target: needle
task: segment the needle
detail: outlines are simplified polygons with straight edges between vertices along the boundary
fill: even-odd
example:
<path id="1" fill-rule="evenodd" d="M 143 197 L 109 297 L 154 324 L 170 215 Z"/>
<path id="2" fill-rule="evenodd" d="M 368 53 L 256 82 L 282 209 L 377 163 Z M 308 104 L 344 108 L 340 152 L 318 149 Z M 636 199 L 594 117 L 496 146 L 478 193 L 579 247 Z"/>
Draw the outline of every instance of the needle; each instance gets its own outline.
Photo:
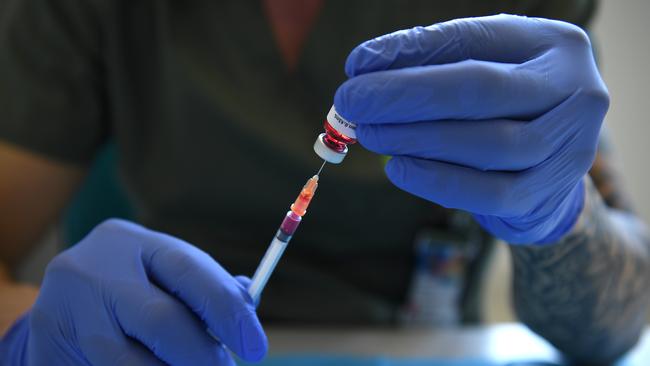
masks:
<path id="1" fill-rule="evenodd" d="M 316 174 L 318 176 L 319 176 L 324 167 L 326 163 L 326 161 L 323 161 L 323 163 L 320 168 Z"/>

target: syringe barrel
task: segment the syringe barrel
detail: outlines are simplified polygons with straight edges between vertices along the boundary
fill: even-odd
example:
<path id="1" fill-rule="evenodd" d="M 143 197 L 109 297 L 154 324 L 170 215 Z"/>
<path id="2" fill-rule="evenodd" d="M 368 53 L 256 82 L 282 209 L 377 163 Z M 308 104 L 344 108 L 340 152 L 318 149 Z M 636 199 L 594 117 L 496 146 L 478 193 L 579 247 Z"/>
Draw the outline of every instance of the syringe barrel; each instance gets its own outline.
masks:
<path id="1" fill-rule="evenodd" d="M 300 223 L 302 218 L 293 212 L 288 211 L 278 231 L 272 240 L 253 277 L 250 285 L 248 291 L 255 304 L 257 304 L 261 294 L 288 244 Z"/>
<path id="2" fill-rule="evenodd" d="M 267 282 L 283 253 L 288 243 L 297 229 L 308 206 L 315 193 L 318 186 L 318 175 L 315 175 L 307 181 L 296 200 L 287 213 L 259 265 L 253 277 L 248 292 L 257 305 L 260 296 Z"/>
<path id="3" fill-rule="evenodd" d="M 283 253 L 289 241 L 283 241 L 278 238 L 277 234 L 273 239 L 259 265 L 252 279 L 251 284 L 248 289 L 248 292 L 255 304 L 258 304 L 261 294 Z"/>

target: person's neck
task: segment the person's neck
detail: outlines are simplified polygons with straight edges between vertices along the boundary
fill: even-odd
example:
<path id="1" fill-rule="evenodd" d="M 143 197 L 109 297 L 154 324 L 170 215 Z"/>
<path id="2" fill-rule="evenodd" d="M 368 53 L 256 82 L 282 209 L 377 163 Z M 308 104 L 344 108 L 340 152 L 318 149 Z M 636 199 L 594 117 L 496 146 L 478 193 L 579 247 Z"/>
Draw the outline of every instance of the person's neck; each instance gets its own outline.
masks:
<path id="1" fill-rule="evenodd" d="M 298 64 L 302 50 L 310 32 L 323 6 L 324 0 L 263 0 L 263 7 L 273 33 L 274 38 L 287 70 L 291 72 L 295 70 Z"/>

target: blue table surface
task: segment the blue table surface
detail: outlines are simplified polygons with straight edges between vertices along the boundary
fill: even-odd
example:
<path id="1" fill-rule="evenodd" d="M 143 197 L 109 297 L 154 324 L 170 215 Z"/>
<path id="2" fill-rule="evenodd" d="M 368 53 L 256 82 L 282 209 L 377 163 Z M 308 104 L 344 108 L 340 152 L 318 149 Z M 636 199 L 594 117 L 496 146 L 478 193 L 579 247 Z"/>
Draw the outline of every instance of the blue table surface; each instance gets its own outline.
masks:
<path id="1" fill-rule="evenodd" d="M 382 357 L 370 357 L 319 355 L 288 355 L 286 356 L 275 356 L 269 357 L 260 363 L 255 364 L 241 363 L 242 366 L 329 366 L 333 365 L 340 366 L 471 366 L 502 366 L 491 362 L 476 360 L 455 360 L 413 359 Z M 552 366 L 552 364 L 511 364 L 510 366 L 531 366 L 536 365 Z"/>
<path id="2" fill-rule="evenodd" d="M 563 366 L 560 364 L 543 361 L 534 361 L 536 360 L 499 363 L 488 361 L 472 359 L 458 360 L 446 360 L 427 358 L 395 358 L 379 356 L 377 357 L 364 357 L 339 355 L 295 354 L 297 355 L 270 356 L 258 363 L 251 363 L 237 362 L 241 366 L 329 366 L 333 365 L 340 366 Z M 617 363 L 617 366 L 637 366 L 632 363 L 624 359 Z"/>
<path id="3" fill-rule="evenodd" d="M 429 366 L 566 366 L 561 361 L 562 357 L 552 346 L 521 324 L 515 323 L 509 323 L 485 326 L 453 328 L 441 330 L 403 329 L 312 329 L 272 328 L 268 330 L 270 345 L 270 354 L 260 363 L 245 363 L 238 360 L 238 365 L 245 366 Z M 622 359 L 614 366 L 650 366 L 650 326 L 644 332 L 637 345 Z"/>

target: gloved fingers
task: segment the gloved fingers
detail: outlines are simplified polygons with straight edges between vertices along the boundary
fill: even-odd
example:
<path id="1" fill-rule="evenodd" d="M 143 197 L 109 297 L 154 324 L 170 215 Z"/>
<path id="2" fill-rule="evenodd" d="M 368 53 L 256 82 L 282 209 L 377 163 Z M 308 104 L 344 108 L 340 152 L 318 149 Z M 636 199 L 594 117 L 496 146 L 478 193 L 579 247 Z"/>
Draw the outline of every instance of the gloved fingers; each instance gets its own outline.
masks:
<path id="1" fill-rule="evenodd" d="M 117 322 L 126 335 L 139 341 L 161 360 L 172 365 L 235 365 L 226 349 L 206 332 L 205 325 L 179 300 L 159 289 L 153 284 L 148 288 L 141 288 L 133 286 L 123 288 L 115 294 L 114 309 Z"/>
<path id="2" fill-rule="evenodd" d="M 576 181 L 586 174 L 591 167 L 597 152 L 600 127 L 608 107 L 609 101 L 606 90 L 588 91 L 582 89 L 569 96 L 560 104 L 539 118 L 527 124 L 525 128 L 536 133 L 529 132 L 532 139 L 538 139 L 538 143 L 530 142 L 531 149 L 536 149 L 540 144 L 550 147 L 550 153 L 546 159 L 519 174 L 517 179 L 530 189 L 539 192 L 547 189 L 547 197 L 551 196 L 553 192 L 567 193 L 559 191 L 558 187 L 574 187 Z"/>
<path id="3" fill-rule="evenodd" d="M 239 283 L 248 291 L 252 281 L 251 278 L 250 278 L 246 276 L 240 275 L 235 277 L 238 283 Z M 255 303 L 256 308 L 257 307 L 261 301 L 261 296 L 258 296 L 257 303 Z"/>
<path id="4" fill-rule="evenodd" d="M 562 141 L 550 140 L 543 135 L 546 128 L 536 128 L 533 122 L 527 122 L 503 119 L 496 120 L 466 121 L 439 121 L 402 124 L 376 124 L 358 125 L 356 132 L 359 143 L 369 150 L 384 155 L 402 155 L 456 164 L 486 171 L 517 171 L 526 169 L 536 165 L 548 158 Z"/>
<path id="5" fill-rule="evenodd" d="M 501 14 L 493 16 L 458 19 L 429 26 L 397 31 L 362 43 L 353 50 L 348 57 L 345 67 L 346 74 L 351 77 L 371 72 L 415 66 L 451 63 L 471 59 L 509 63 L 523 63 L 543 53 L 552 46 L 550 34 L 564 32 L 581 32 L 575 26 L 556 21 Z"/>
<path id="6" fill-rule="evenodd" d="M 246 361 L 258 361 L 265 355 L 268 347 L 266 336 L 255 312 L 255 306 L 246 289 L 232 276 L 206 253 L 178 239 L 156 232 L 158 247 L 146 260 L 148 271 L 155 282 L 184 302 L 210 329 L 226 346 Z"/>
<path id="7" fill-rule="evenodd" d="M 475 220 L 482 226 L 496 237 L 500 238 L 511 244 L 542 244 L 555 242 L 574 225 L 584 204 L 584 186 L 582 178 L 575 180 L 562 177 L 564 181 L 555 188 L 545 201 L 555 201 L 557 205 L 545 205 L 534 210 L 535 214 L 527 217 L 511 219 L 488 215 L 474 215 Z M 548 184 L 541 189 L 549 190 Z M 548 192 L 541 193 L 539 190 L 536 194 L 548 194 Z M 541 183 L 538 178 L 536 183 Z M 570 177 L 575 177 L 572 173 Z"/>
<path id="8" fill-rule="evenodd" d="M 127 338 L 123 333 L 117 333 L 109 337 L 96 336 L 94 337 L 84 337 L 79 339 L 85 357 L 90 364 L 100 366 L 129 365 L 140 365 L 163 366 L 168 365 L 155 356 L 151 351 L 135 340 Z"/>
<path id="9" fill-rule="evenodd" d="M 461 209 L 475 214 L 508 217 L 519 215 L 524 211 L 537 206 L 536 197 L 519 182 L 519 173 L 509 172 L 485 172 L 470 168 L 442 162 L 401 156 L 395 156 L 388 162 L 385 169 L 387 175 L 391 182 L 401 189 L 415 195 L 449 208 Z"/>
<path id="10" fill-rule="evenodd" d="M 527 170 L 521 172 L 518 177 L 519 181 L 526 186 L 528 190 L 552 199 L 556 199 L 556 197 L 566 197 L 575 187 L 577 182 L 581 180 L 588 171 L 594 160 L 597 148 L 595 137 L 593 143 L 588 145 L 584 144 L 576 144 L 575 141 L 566 142 L 546 160 L 539 164 Z M 582 138 L 589 133 L 581 131 L 580 136 L 575 138 Z M 588 136 L 587 139 L 593 139 Z"/>
<path id="11" fill-rule="evenodd" d="M 255 313 L 255 307 L 245 288 L 205 252 L 181 240 L 166 234 L 150 230 L 135 224 L 114 220 L 103 225 L 104 230 L 117 230 L 125 238 L 133 241 L 133 246 L 141 249 L 140 258 L 142 262 L 132 267 L 143 266 L 146 272 L 141 274 L 144 280 L 150 279 L 180 300 L 202 320 L 217 337 L 234 352 L 247 361 L 256 361 L 264 356 L 268 347 L 266 336 Z M 126 230 L 129 235 L 123 235 Z M 128 274 L 131 279 L 134 274 Z"/>
<path id="12" fill-rule="evenodd" d="M 236 281 L 241 285 L 245 288 L 244 289 L 248 290 L 252 281 L 251 278 L 248 277 L 243 275 L 237 275 L 239 276 L 235 276 Z"/>
<path id="13" fill-rule="evenodd" d="M 459 63 L 440 65 L 433 65 L 375 72 L 358 76 L 348 80 L 339 87 L 334 98 L 337 111 L 346 118 L 358 124 L 381 123 L 399 123 L 450 119 L 457 120 L 473 120 L 503 118 L 526 120 L 535 118 L 554 107 L 567 97 L 567 91 L 549 87 L 547 72 L 521 67 L 517 65 L 473 60 L 468 60 Z"/>
<path id="14" fill-rule="evenodd" d="M 519 171 L 536 167 L 544 162 L 544 166 L 557 161 L 550 171 L 540 176 L 550 177 L 563 167 L 583 173 L 589 169 L 595 155 L 597 136 L 600 128 L 584 129 L 582 119 L 599 123 L 602 119 L 607 107 L 606 98 L 576 92 L 542 116 L 532 121 L 520 121 L 503 119 L 472 121 L 440 121 L 393 124 L 359 124 L 356 131 L 359 143 L 371 151 L 386 155 L 402 155 L 457 164 L 481 170 L 502 171 Z M 537 174 L 538 169 L 531 170 L 526 175 Z M 568 172 L 559 172 L 563 175 Z"/>

